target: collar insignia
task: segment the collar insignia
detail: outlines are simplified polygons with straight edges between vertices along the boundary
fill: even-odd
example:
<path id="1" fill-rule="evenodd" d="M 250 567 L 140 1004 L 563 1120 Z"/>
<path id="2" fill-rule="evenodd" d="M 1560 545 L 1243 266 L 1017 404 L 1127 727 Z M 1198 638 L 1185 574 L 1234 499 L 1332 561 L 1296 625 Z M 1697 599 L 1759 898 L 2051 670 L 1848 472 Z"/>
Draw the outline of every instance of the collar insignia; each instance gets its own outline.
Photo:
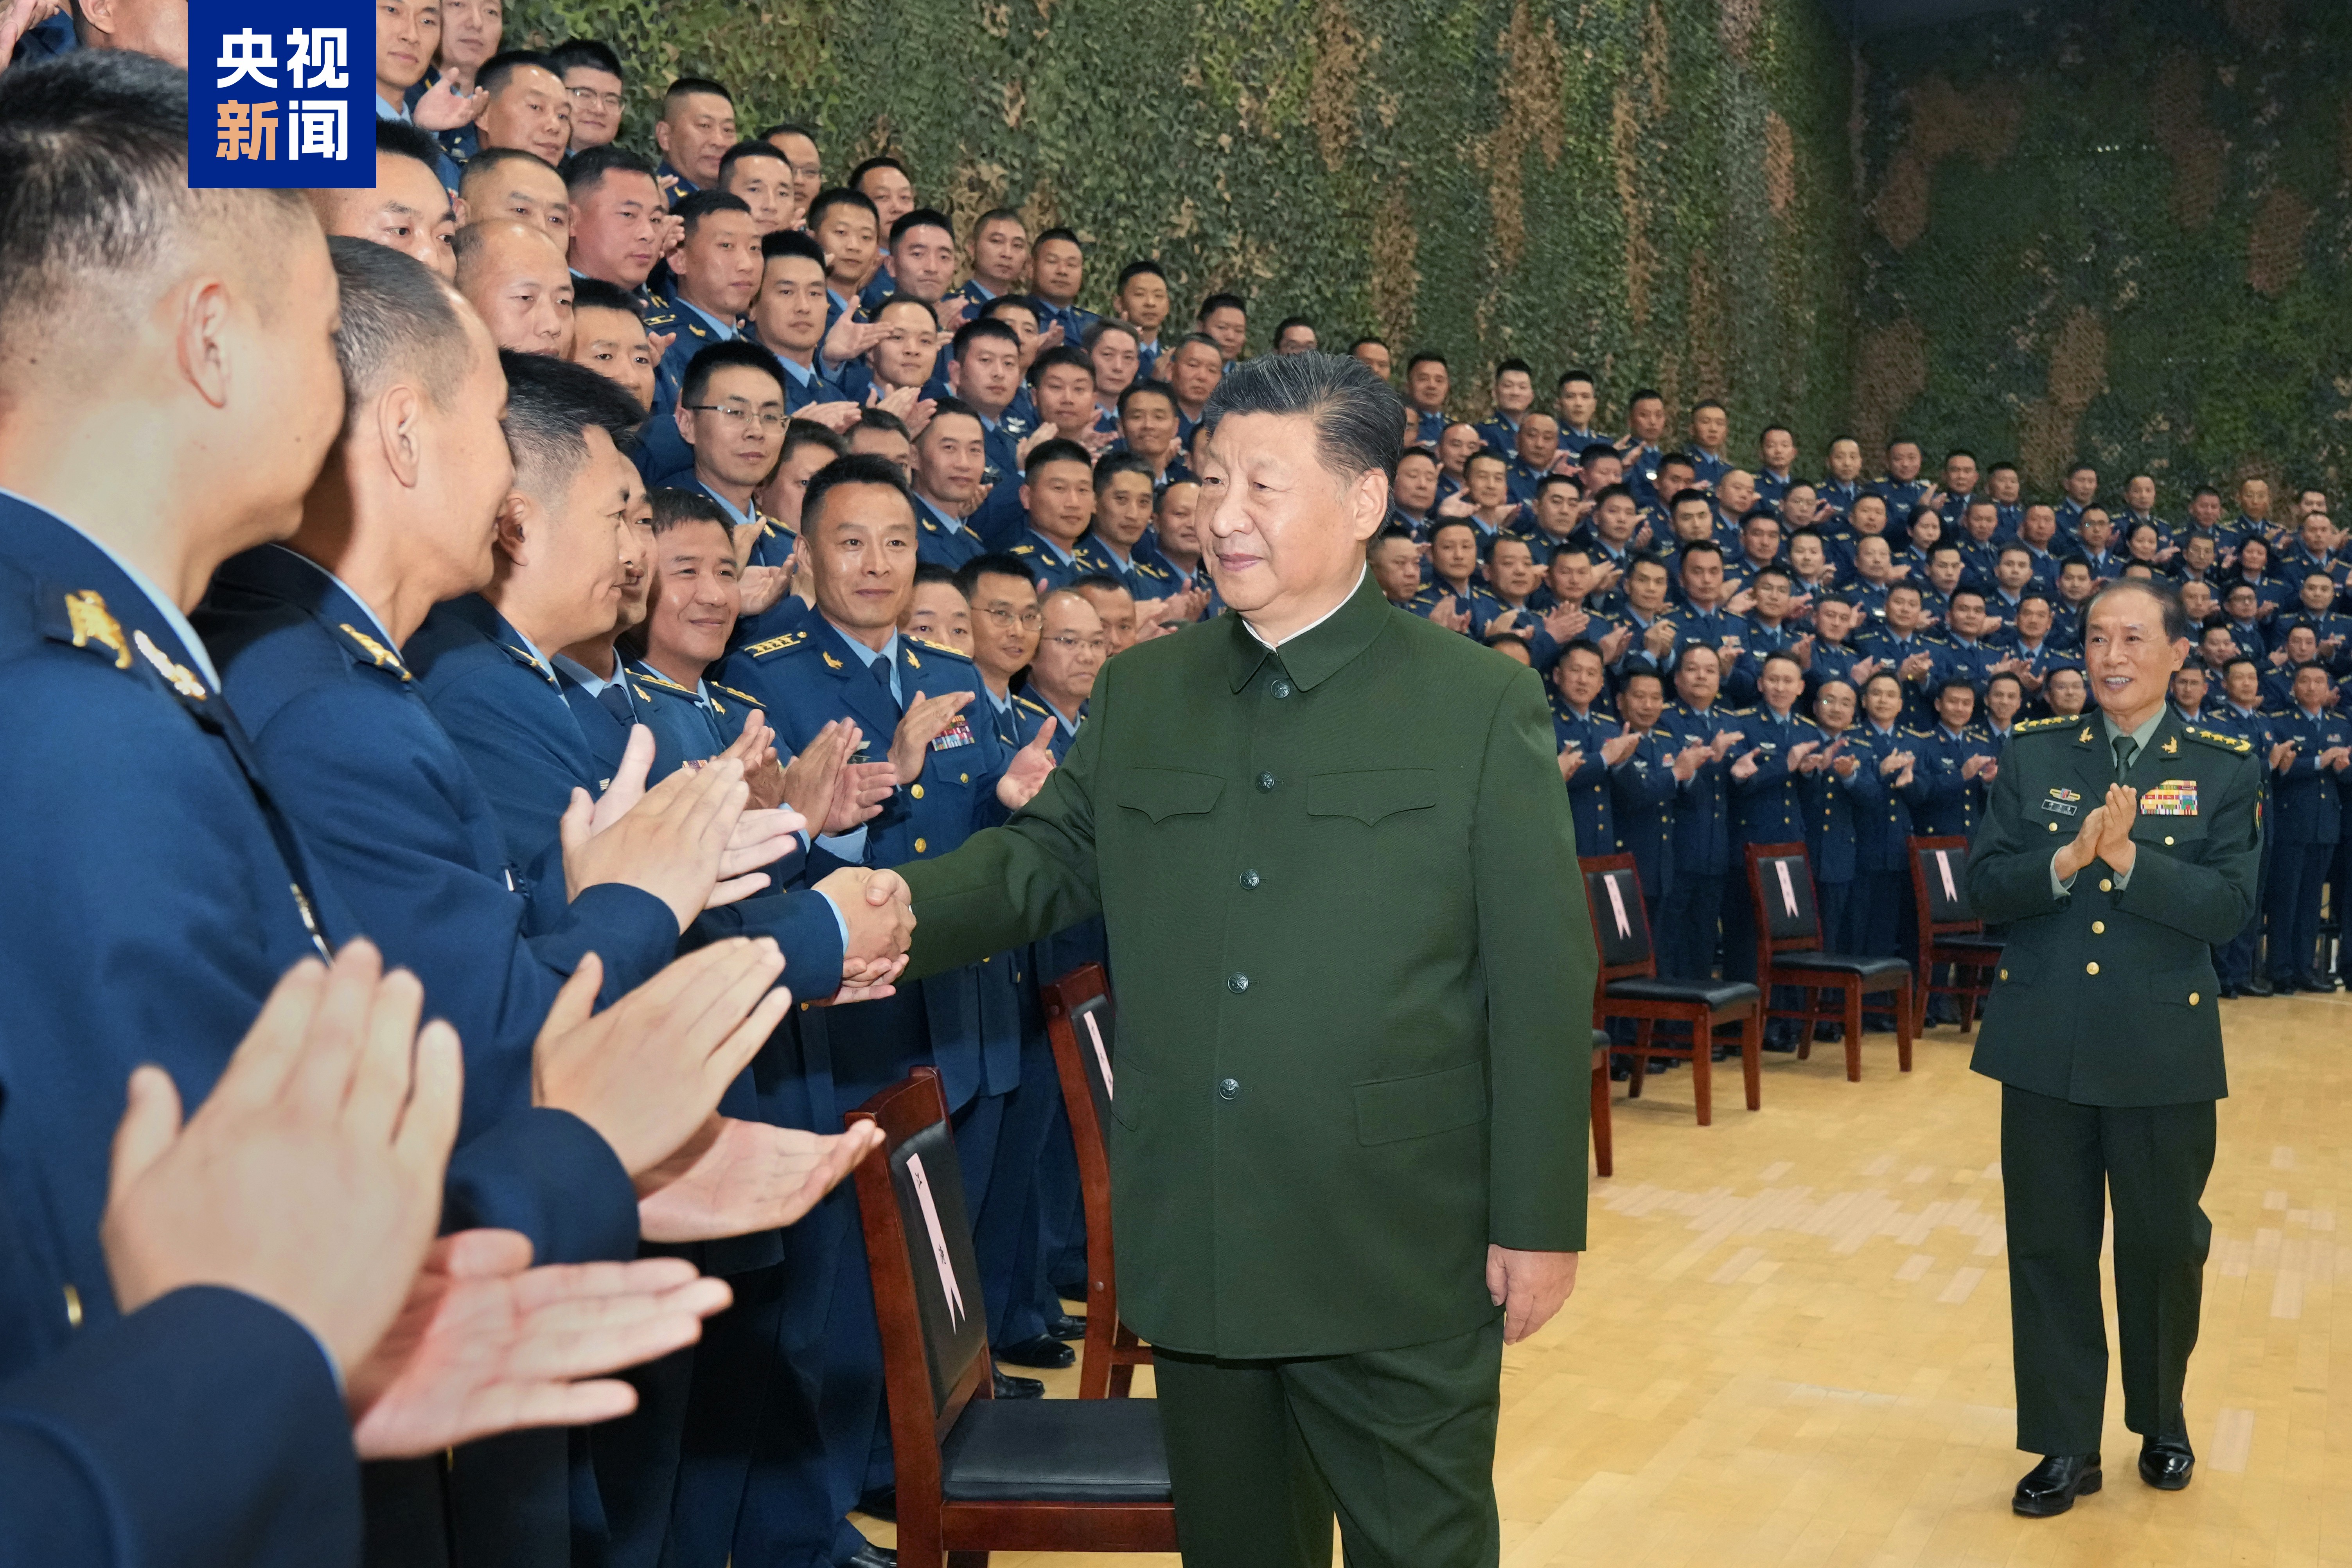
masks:
<path id="1" fill-rule="evenodd" d="M 397 671 L 404 682 L 413 679 L 396 656 L 371 637 L 358 630 L 347 623 L 341 623 L 338 627 L 367 654 L 376 668 L 387 668 Z"/>
<path id="2" fill-rule="evenodd" d="M 906 649 L 904 655 L 909 667 L 918 669 L 921 668 L 919 660 L 910 649 Z"/>
<path id="3" fill-rule="evenodd" d="M 2168 739 L 2159 749 L 2165 755 L 2177 754 L 2179 749 L 2179 739 L 2176 736 Z"/>
<path id="4" fill-rule="evenodd" d="M 109 611 L 101 595 L 92 589 L 66 594 L 65 602 L 73 647 L 82 648 L 95 643 L 113 652 L 115 668 L 131 668 L 131 653 L 121 626 Z"/>
<path id="5" fill-rule="evenodd" d="M 820 650 L 823 660 L 829 668 L 838 670 L 845 668 L 843 663 L 829 653 Z"/>
<path id="6" fill-rule="evenodd" d="M 144 631 L 133 633 L 133 639 L 140 652 L 169 682 L 182 696 L 202 700 L 209 695 L 202 681 L 192 672 L 170 658 L 149 637 Z"/>
<path id="7" fill-rule="evenodd" d="M 2078 740 L 2078 743 L 2088 744 L 2093 739 L 2093 730 L 2087 725 L 2083 731 Z"/>

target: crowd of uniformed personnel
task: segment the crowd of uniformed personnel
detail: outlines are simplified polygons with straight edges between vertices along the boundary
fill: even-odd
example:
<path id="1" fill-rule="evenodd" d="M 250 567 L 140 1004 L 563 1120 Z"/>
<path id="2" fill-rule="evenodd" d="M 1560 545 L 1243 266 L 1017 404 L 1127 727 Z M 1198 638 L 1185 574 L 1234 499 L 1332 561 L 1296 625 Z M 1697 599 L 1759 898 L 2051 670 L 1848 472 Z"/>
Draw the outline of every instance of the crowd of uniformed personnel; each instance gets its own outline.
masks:
<path id="1" fill-rule="evenodd" d="M 997 1361 L 1067 1365 L 1084 1237 L 1037 985 L 1104 955 L 1098 922 L 892 991 L 907 937 L 887 868 L 942 854 L 1024 802 L 1076 735 L 1104 659 L 1221 611 L 1202 562 L 1195 428 L 1218 379 L 1253 347 L 1252 300 L 1212 293 L 1181 330 L 1167 275 L 1149 258 L 1105 270 L 1076 233 L 992 210 L 959 234 L 888 156 L 827 184 L 819 138 L 790 122 L 747 135 L 721 83 L 670 82 L 646 156 L 618 142 L 627 81 L 604 45 L 501 52 L 495 0 L 385 0 L 379 8 L 376 185 L 309 195 L 331 246 L 262 288 L 340 306 L 331 384 L 239 408 L 243 437 L 294 446 L 295 414 L 345 413 L 275 467 L 155 460 L 142 517 L 220 491 L 158 563 L 39 488 L 26 437 L 0 447 L 0 488 L 25 495 L 6 545 L 26 752 L 20 872 L 114 842 L 136 909 L 102 898 L 15 947 L 0 1173 L 73 1311 L 110 1316 L 102 1149 L 131 1064 L 163 1059 L 192 1100 L 212 1083 L 285 964 L 368 933 L 465 1042 L 454 1204 L 565 1262 L 679 1247 L 734 1292 L 700 1342 L 635 1373 L 638 1413 L 572 1445 L 461 1447 L 418 1503 L 487 1562 L 882 1563 L 845 1516 L 891 1507 L 875 1314 L 845 1193 L 791 1225 L 752 1223 L 686 1180 L 769 1129 L 816 1133 L 916 1064 L 938 1067 L 952 1112 Z M 2086 712 L 2080 609 L 2102 581 L 2143 574 L 2178 585 L 2203 637 L 2174 694 L 2184 718 L 2250 743 L 2270 764 L 2263 910 L 2219 957 L 2225 993 L 2330 987 L 2318 917 L 2342 900 L 2352 645 L 2345 540 L 2315 489 L 2277 516 L 2263 480 L 2167 496 L 2144 474 L 2112 495 L 2088 463 L 2036 500 L 2013 465 L 1894 439 L 1874 466 L 1851 437 L 1810 459 L 1779 424 L 1735 458 L 1732 411 L 1564 370 L 1544 408 L 1533 368 L 1508 359 L 1461 389 L 1445 357 L 1291 318 L 1259 341 L 1273 353 L 1343 351 L 1402 385 L 1408 407 L 1390 523 L 1369 545 L 1368 571 L 1392 603 L 1532 666 L 1548 679 L 1580 852 L 1635 857 L 1664 974 L 1752 973 L 1742 844 L 1806 841 L 1831 948 L 1895 952 L 1910 910 L 1906 836 L 1970 833 L 2018 722 Z M 640 1128 L 583 1089 L 574 1127 L 522 1123 L 562 1104 L 564 1008 L 674 1006 L 680 939 L 743 966 L 734 1034 L 779 963 L 797 1002 L 753 1064 L 681 1115 L 697 1137 Z M 90 1072 L 33 1064 L 19 1039 L 75 1029 L 96 990 L 120 1038 Z M 509 1167 L 535 1160 L 575 1204 L 620 1182 L 622 1224 L 572 1215 Z M 76 117 L 18 69 L 12 113 L 40 140 Z M 88 76 L 72 89 L 153 120 L 157 83 Z M 160 807 L 128 838 L 84 754 Z M 131 969 L 60 943 L 118 931 Z M 57 257 L 27 249 L 16 275 L 58 293 Z M 83 452 L 121 432 L 86 409 Z M 1043 1392 L 1000 1372 L 1000 1397 Z"/>

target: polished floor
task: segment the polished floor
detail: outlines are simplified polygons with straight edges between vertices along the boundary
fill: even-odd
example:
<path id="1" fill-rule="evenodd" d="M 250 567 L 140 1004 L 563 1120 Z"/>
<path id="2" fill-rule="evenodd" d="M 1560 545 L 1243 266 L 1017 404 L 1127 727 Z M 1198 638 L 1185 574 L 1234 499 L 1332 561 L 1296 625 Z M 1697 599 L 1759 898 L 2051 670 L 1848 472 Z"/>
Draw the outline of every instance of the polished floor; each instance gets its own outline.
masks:
<path id="1" fill-rule="evenodd" d="M 1547 1331 L 1507 1353 L 1497 1476 L 1507 1568 L 1581 1564 L 1706 1565 L 2352 1564 L 2352 1240 L 2337 1244 L 2336 1214 L 2352 1210 L 2352 996 L 2225 1003 L 2232 1096 L 2221 1106 L 2219 1156 L 2204 1205 L 2215 1226 L 2202 1335 L 2187 1391 L 2200 1469 L 2187 1492 L 2160 1495 L 2137 1481 L 2118 1391 L 2110 1391 L 2105 1490 L 2054 1521 L 2015 1519 L 2006 1499 L 2027 1463 L 2014 1445 L 1995 1086 L 1967 1072 L 1968 1043 L 1948 1026 L 1923 1038 L 1912 1075 L 1896 1073 L 1891 1036 L 1870 1038 L 1861 1084 L 1847 1084 L 1834 1047 L 1804 1062 L 1768 1056 L 1762 1110 L 1748 1114 L 1718 1079 L 1715 1126 L 1693 1124 L 1686 1068 L 1655 1079 L 1640 1102 L 1616 1099 L 1616 1175 L 1594 1184 L 1591 1239 L 1576 1297 Z M 1176 1560 L 1002 1553 L 996 1568 L 1055 1568 Z M 1047 1375 L 1054 1394 L 1075 1393 L 1074 1371 Z"/>

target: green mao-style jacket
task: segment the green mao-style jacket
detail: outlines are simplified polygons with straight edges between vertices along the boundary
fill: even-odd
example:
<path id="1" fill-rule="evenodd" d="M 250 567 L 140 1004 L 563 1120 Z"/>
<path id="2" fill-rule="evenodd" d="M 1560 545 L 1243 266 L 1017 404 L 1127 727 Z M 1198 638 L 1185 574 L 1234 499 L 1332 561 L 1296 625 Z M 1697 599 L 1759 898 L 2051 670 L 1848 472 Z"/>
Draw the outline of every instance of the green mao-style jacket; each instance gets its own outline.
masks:
<path id="1" fill-rule="evenodd" d="M 2216 1100 L 2227 1094 L 2212 947 L 2235 938 L 2252 911 L 2260 858 L 2262 763 L 2245 742 L 2184 723 L 2168 706 L 2161 724 L 2122 781 L 2141 791 L 2134 871 L 2120 890 L 2104 861 L 2086 864 L 2065 898 L 2053 898 L 2049 863 L 2116 780 L 2111 744 L 2099 714 L 2019 724 L 2002 755 L 1989 807 L 1971 846 L 1968 897 L 1987 922 L 2008 922 L 2007 943 L 1972 1058 L 1973 1070 L 2036 1093 L 2088 1106 L 2151 1106 Z"/>
<path id="2" fill-rule="evenodd" d="M 1119 1011 L 1110 1137 L 1122 1318 L 1154 1344 L 1233 1359 L 1326 1355 L 1413 1345 L 1469 1331 L 1496 1316 L 1484 1284 L 1486 1248 L 1583 1249 L 1594 948 L 1544 691 L 1529 668 L 1387 604 L 1369 577 L 1331 618 L 1272 651 L 1233 614 L 1125 651 L 1105 667 L 1071 752 L 1028 808 L 942 858 L 905 866 L 919 917 L 909 975 L 971 962 L 1102 912 Z"/>

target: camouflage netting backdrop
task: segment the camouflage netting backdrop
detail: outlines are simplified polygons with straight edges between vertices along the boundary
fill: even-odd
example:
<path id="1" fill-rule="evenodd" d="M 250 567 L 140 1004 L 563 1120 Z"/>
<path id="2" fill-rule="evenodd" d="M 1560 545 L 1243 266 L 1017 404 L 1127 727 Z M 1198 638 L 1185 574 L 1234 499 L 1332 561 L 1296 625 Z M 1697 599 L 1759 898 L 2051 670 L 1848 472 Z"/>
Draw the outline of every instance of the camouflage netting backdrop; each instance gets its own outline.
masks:
<path id="1" fill-rule="evenodd" d="M 1076 228 L 1094 249 L 1086 304 L 1101 309 L 1118 263 L 1146 254 L 1168 267 L 1181 310 L 1216 288 L 1249 296 L 1258 343 L 1286 313 L 1315 319 L 1328 344 L 1362 330 L 1452 354 L 1465 410 L 1483 406 L 1482 363 L 1517 353 L 1548 375 L 1577 361 L 1601 372 L 1611 419 L 1635 380 L 1656 382 L 1675 405 L 1713 395 L 1732 406 L 1738 451 L 1771 418 L 1792 424 L 1810 455 L 1849 426 L 1871 441 L 1899 426 L 2022 459 L 2041 489 L 2076 454 L 2189 480 L 2258 469 L 2296 479 L 2317 458 L 2333 481 L 2352 464 L 2352 6 L 2342 0 L 2125 0 L 2050 6 L 1847 46 L 1815 0 L 520 0 L 507 17 L 510 42 L 608 39 L 633 70 L 627 141 L 646 147 L 661 89 L 674 74 L 712 74 L 734 87 L 745 133 L 788 117 L 817 128 L 830 176 L 882 150 L 908 163 L 922 198 L 967 222 L 996 204 Z"/>

